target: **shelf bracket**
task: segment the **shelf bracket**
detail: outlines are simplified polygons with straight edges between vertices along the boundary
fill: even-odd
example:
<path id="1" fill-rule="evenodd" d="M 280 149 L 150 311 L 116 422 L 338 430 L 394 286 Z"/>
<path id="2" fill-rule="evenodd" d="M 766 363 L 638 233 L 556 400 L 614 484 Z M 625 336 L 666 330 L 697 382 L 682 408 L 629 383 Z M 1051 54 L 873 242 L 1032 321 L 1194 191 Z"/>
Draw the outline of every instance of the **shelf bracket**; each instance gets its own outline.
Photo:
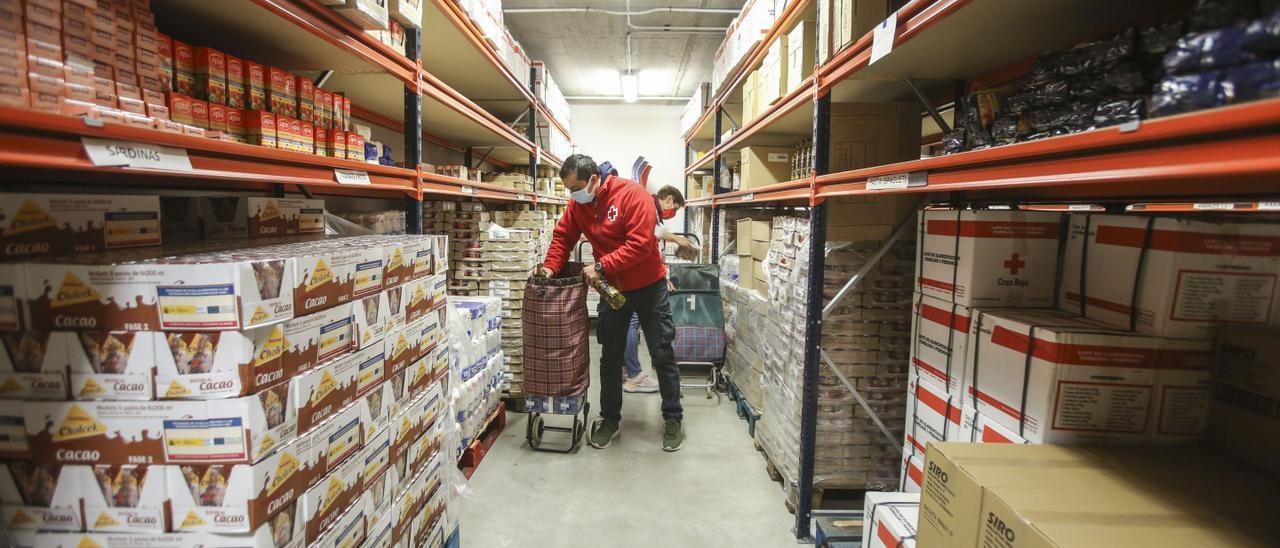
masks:
<path id="1" fill-rule="evenodd" d="M 474 168 L 478 169 L 489 157 L 492 153 L 496 147 L 489 147 L 484 154 L 479 160 L 474 163 Z M 470 164 L 468 164 L 470 169 Z"/>
<path id="2" fill-rule="evenodd" d="M 825 349 L 820 349 L 821 357 L 828 367 L 835 375 L 844 387 L 851 393 L 858 404 L 868 415 L 888 441 L 890 446 L 894 448 L 901 457 L 902 449 L 899 441 L 891 432 L 854 385 L 836 365 Z"/>
<path id="3" fill-rule="evenodd" d="M 741 129 L 740 124 L 726 111 L 722 111 L 725 117 L 727 117 L 730 123 L 735 131 Z"/>
<path id="4" fill-rule="evenodd" d="M 922 106 L 926 109 L 928 113 L 944 134 L 952 132 L 952 128 L 938 112 L 921 90 L 915 84 L 908 76 L 902 80 L 908 86 Z M 957 98 L 957 105 L 959 102 L 959 98 Z"/>

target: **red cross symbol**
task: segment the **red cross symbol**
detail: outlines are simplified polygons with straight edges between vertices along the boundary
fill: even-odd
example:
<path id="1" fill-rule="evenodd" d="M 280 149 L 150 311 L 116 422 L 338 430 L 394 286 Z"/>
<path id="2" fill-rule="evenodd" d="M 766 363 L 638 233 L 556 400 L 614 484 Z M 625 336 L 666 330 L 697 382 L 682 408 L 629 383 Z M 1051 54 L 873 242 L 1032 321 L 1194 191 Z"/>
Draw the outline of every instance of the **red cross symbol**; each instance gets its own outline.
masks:
<path id="1" fill-rule="evenodd" d="M 1011 273 L 1011 275 L 1017 275 L 1020 269 L 1024 268 L 1026 266 L 1026 262 L 1020 258 L 1019 253 L 1013 253 L 1010 258 L 1010 259 L 1003 262 L 1003 266 L 1007 268 Z"/>

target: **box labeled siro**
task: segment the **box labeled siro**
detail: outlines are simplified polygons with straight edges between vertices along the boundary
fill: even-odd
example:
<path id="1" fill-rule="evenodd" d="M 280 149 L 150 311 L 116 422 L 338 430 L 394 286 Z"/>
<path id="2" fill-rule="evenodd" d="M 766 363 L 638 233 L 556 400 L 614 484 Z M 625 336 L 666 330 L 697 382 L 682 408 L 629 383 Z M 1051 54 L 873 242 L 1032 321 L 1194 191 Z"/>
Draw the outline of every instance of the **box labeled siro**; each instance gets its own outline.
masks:
<path id="1" fill-rule="evenodd" d="M 1063 217 L 1057 213 L 1010 211 L 978 211 L 930 209 L 919 212 L 918 259 L 916 263 L 916 290 L 922 294 L 971 307 L 992 306 L 1031 308 L 1052 306 L 1058 263 L 1058 250 Z"/>
<path id="2" fill-rule="evenodd" d="M 0 259 L 55 253 L 95 251 L 118 248 L 159 245 L 161 241 L 159 199 L 154 196 L 118 196 L 98 195 L 0 194 Z"/>
<path id="3" fill-rule="evenodd" d="M 1219 326 L 1280 327 L 1280 296 L 1277 287 L 1280 276 L 1280 223 L 1198 221 L 1186 218 L 1072 214 L 1062 271 L 1059 307 L 1123 329 L 1134 329 L 1142 334 L 1183 338 L 1210 338 Z"/>

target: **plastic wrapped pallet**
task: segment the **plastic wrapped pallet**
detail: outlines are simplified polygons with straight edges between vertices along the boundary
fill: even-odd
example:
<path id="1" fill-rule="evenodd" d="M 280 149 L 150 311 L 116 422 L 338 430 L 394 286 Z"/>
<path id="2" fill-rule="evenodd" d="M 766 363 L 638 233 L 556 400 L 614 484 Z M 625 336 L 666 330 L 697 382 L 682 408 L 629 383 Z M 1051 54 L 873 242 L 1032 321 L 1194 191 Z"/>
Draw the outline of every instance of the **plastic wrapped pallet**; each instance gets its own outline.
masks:
<path id="1" fill-rule="evenodd" d="M 863 395 L 869 406 L 900 438 L 905 408 L 914 241 L 910 236 L 900 239 L 824 321 L 822 347 L 846 379 Z M 769 307 L 763 337 L 770 341 L 763 352 L 763 387 L 765 414 L 756 435 L 770 459 L 784 477 L 789 497 L 794 497 L 798 471 L 802 368 L 796 366 L 804 360 L 804 323 L 807 294 L 809 224 L 805 218 L 775 217 L 767 264 Z M 856 489 L 890 488 L 897 485 L 900 462 L 896 441 L 887 439 L 828 365 L 821 364 L 819 372 L 815 481 L 821 486 Z M 892 231 L 833 227 L 827 235 L 855 235 L 862 239 L 828 241 L 823 301 L 829 302 L 853 273 L 858 271 L 883 244 Z"/>

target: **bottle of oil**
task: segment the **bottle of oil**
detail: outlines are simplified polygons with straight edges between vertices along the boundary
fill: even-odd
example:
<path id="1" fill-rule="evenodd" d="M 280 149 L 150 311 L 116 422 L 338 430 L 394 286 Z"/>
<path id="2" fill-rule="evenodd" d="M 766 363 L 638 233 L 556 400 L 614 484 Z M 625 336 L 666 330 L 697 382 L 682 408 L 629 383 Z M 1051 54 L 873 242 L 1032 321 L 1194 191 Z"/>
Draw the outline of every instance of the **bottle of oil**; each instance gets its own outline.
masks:
<path id="1" fill-rule="evenodd" d="M 596 280 L 592 285 L 610 307 L 615 310 L 620 309 L 626 303 L 626 299 L 622 292 L 621 292 L 609 284 L 601 277 Z"/>

